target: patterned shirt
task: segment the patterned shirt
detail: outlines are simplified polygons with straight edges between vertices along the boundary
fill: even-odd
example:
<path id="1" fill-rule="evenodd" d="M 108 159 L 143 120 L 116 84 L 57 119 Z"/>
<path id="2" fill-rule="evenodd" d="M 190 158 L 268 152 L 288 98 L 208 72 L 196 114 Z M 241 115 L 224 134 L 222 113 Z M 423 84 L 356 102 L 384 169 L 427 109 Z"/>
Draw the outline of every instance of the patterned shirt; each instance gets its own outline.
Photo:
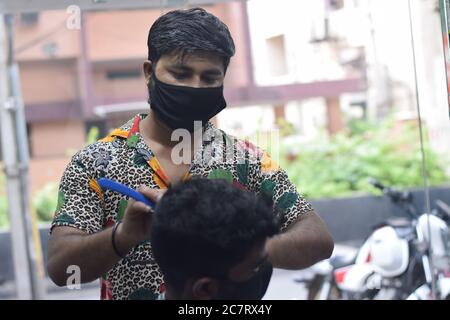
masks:
<path id="1" fill-rule="evenodd" d="M 74 155 L 65 170 L 60 183 L 57 207 L 51 229 L 56 226 L 70 226 L 91 234 L 98 232 L 111 226 L 123 217 L 128 201 L 128 197 L 109 190 L 103 192 L 96 181 L 100 178 L 105 177 L 136 189 L 141 185 L 162 189 L 168 188 L 170 184 L 156 157 L 139 133 L 139 122 L 147 115 L 138 115 L 119 128 L 112 131 L 110 135 L 84 148 Z M 203 134 L 202 147 L 197 150 L 185 179 L 197 176 L 213 179 L 224 179 L 236 187 L 257 193 L 266 192 L 272 195 L 277 212 L 281 212 L 282 232 L 302 214 L 312 210 L 311 206 L 298 192 L 285 173 L 270 157 L 266 152 L 256 147 L 247 141 L 237 139 L 214 127 L 211 123 L 207 123 Z M 157 299 L 165 291 L 163 277 L 153 257 L 150 243 L 146 241 L 136 246 L 106 274 L 101 277 L 101 299 Z"/>

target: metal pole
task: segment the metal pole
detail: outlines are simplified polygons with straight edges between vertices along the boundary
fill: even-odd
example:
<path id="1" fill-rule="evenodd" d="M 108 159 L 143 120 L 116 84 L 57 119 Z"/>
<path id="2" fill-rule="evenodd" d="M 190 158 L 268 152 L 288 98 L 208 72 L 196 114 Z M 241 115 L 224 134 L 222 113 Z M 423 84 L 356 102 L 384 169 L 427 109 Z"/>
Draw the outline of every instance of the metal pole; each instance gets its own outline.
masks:
<path id="1" fill-rule="evenodd" d="M 446 76 L 445 78 L 446 82 L 446 93 L 447 99 L 446 99 L 449 109 L 449 118 L 450 116 L 450 109 L 449 80 L 449 76 L 448 71 L 450 60 L 450 50 L 449 43 L 450 45 L 449 32 L 450 32 L 449 27 L 450 26 L 449 21 L 448 13 L 449 7 L 449 0 L 439 0 L 439 8 L 441 21 L 442 33 L 443 48 L 444 62 L 444 68 Z"/>
<path id="2" fill-rule="evenodd" d="M 30 272 L 32 283 L 32 293 L 33 299 L 43 299 L 45 295 L 45 289 L 43 281 L 45 274 L 42 258 L 42 251 L 36 214 L 32 215 L 30 210 L 29 155 L 29 148 L 27 134 L 26 122 L 21 88 L 19 68 L 14 56 L 14 30 L 15 22 L 14 15 L 6 15 L 5 19 L 9 41 L 9 51 L 8 62 L 10 86 L 10 95 L 13 99 L 15 108 L 13 109 L 15 117 L 16 131 L 16 140 L 18 152 L 22 201 L 22 213 L 26 229 L 25 234 L 28 239 L 28 252 L 30 263 Z"/>
<path id="3" fill-rule="evenodd" d="M 414 75 L 415 85 L 415 94 L 418 116 L 419 128 L 420 142 L 422 158 L 422 170 L 424 189 L 426 210 L 427 212 L 428 243 L 427 244 L 428 248 L 427 253 L 431 271 L 431 295 L 433 300 L 436 300 L 437 295 L 436 294 L 437 290 L 435 273 L 433 257 L 433 249 L 431 245 L 431 236 L 430 217 L 431 211 L 430 198 L 430 194 L 428 182 L 428 178 L 426 164 L 426 156 L 424 148 L 423 129 L 423 125 L 419 97 L 419 88 L 417 74 L 416 62 L 415 47 L 415 43 L 412 16 L 411 0 L 408 0 L 409 23 L 411 44 L 412 48 L 413 64 Z"/>
<path id="4" fill-rule="evenodd" d="M 32 299 L 31 280 L 29 270 L 29 263 L 27 255 L 27 244 L 26 237 L 24 233 L 24 222 L 20 211 L 22 206 L 20 195 L 20 180 L 19 169 L 17 163 L 17 151 L 14 136 L 15 138 L 14 120 L 10 108 L 8 81 L 8 74 L 6 54 L 7 43 L 6 38 L 6 33 L 4 21 L 4 16 L 0 14 L 0 130 L 1 128 L 0 137 L 2 140 L 2 151 L 4 164 L 4 168 L 6 175 L 7 192 L 8 196 L 8 208 L 10 220 L 12 243 L 12 251 L 16 282 L 16 290 L 17 298 L 22 299 Z"/>
<path id="5" fill-rule="evenodd" d="M 0 75 L 1 79 L 0 110 L 1 135 L 7 184 L 10 222 L 13 247 L 13 254 L 17 294 L 18 299 L 44 299 L 44 288 L 42 284 L 42 279 L 44 274 L 41 256 L 41 249 L 37 229 L 33 227 L 29 207 L 28 170 L 29 157 L 23 103 L 21 95 L 18 67 L 14 61 L 13 48 L 13 28 L 14 20 L 12 16 L 0 16 L 1 32 L 0 36 L 1 60 Z M 4 48 L 8 48 L 8 54 L 5 54 Z"/>

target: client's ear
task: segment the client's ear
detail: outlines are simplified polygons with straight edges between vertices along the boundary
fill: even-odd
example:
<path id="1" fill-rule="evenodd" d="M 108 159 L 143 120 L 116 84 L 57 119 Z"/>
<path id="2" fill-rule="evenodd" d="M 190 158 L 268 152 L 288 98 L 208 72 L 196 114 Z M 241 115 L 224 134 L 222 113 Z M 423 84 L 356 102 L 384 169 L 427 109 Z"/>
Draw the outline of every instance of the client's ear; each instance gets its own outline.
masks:
<path id="1" fill-rule="evenodd" d="M 192 291 L 193 299 L 198 300 L 210 300 L 217 296 L 218 291 L 219 287 L 217 280 L 208 277 L 204 277 L 195 280 L 192 285 Z"/>

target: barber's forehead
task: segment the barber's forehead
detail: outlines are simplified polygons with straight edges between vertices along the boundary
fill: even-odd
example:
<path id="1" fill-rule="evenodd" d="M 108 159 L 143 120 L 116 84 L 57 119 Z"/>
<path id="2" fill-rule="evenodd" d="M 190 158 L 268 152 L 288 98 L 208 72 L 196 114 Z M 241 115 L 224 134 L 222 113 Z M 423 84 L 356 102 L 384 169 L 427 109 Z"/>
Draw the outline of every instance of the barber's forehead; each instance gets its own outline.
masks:
<path id="1" fill-rule="evenodd" d="M 222 57 L 214 53 L 210 52 L 202 51 L 188 52 L 184 53 L 180 51 L 176 51 L 166 54 L 165 54 L 160 57 L 171 63 L 183 65 L 192 62 L 204 61 L 211 62 L 215 64 L 221 64 L 223 61 Z"/>

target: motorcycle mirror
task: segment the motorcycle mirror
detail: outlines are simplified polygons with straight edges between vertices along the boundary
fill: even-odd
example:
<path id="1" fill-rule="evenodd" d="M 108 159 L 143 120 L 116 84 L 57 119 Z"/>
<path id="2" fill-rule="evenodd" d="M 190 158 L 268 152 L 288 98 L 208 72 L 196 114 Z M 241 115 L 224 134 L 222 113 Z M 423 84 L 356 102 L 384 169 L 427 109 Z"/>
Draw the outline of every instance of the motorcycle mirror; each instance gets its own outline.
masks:
<path id="1" fill-rule="evenodd" d="M 441 200 L 437 199 L 439 200 L 436 200 L 436 205 L 439 209 L 439 210 L 447 215 L 447 218 L 450 218 L 450 206 L 446 204 L 446 203 Z"/>
<path id="2" fill-rule="evenodd" d="M 412 193 L 408 191 L 404 191 L 401 197 L 401 200 L 407 202 L 411 202 L 413 198 L 413 197 Z"/>
<path id="3" fill-rule="evenodd" d="M 368 180 L 369 184 L 373 185 L 376 188 L 381 189 L 379 190 L 384 190 L 385 188 L 385 186 L 380 182 L 372 177 L 371 176 Z"/>

